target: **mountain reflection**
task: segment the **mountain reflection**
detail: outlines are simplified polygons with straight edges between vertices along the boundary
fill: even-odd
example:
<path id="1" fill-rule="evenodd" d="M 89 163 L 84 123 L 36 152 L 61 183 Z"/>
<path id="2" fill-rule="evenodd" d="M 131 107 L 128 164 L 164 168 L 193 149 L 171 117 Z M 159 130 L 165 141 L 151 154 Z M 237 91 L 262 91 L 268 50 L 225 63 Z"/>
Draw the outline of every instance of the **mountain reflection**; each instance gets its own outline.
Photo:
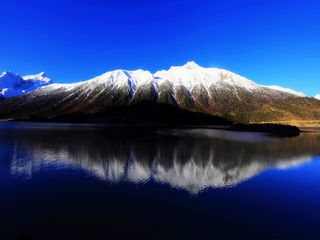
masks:
<path id="1" fill-rule="evenodd" d="M 313 156 L 320 154 L 320 134 L 304 134 L 294 138 L 270 138 L 255 134 L 235 133 L 218 130 L 177 130 L 155 131 L 144 129 L 120 129 L 47 127 L 43 128 L 1 129 L 1 142 L 11 143 L 12 151 L 10 167 L 12 175 L 30 177 L 35 173 L 44 169 L 67 168 L 80 168 L 102 180 L 114 182 L 127 181 L 136 183 L 145 182 L 151 179 L 160 183 L 167 183 L 172 187 L 185 189 L 192 193 L 196 193 L 208 187 L 226 187 L 235 185 L 253 176 L 270 167 L 287 168 L 311 160 Z"/>

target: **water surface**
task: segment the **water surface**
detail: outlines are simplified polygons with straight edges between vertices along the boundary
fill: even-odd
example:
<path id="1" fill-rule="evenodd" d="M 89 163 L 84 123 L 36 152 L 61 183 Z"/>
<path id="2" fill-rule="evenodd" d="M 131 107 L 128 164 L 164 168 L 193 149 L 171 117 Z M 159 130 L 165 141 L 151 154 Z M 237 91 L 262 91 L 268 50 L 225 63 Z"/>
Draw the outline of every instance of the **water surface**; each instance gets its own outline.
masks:
<path id="1" fill-rule="evenodd" d="M 118 127 L 91 125 L 28 123 L 0 123 L 0 207 L 1 217 L 0 234 L 2 239 L 142 239 L 319 239 L 320 213 L 320 133 L 305 133 L 293 138 L 277 138 L 255 133 L 245 133 L 206 129 L 161 129 Z"/>

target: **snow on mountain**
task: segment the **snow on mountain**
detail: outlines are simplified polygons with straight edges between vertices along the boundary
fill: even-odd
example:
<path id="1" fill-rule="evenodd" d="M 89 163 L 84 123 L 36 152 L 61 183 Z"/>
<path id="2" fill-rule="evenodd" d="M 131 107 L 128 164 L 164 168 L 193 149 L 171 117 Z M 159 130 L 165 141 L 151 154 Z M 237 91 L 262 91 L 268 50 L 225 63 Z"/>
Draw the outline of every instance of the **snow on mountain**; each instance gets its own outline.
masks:
<path id="1" fill-rule="evenodd" d="M 305 94 L 301 92 L 296 91 L 288 88 L 281 87 L 281 86 L 272 85 L 270 86 L 266 86 L 266 87 L 279 91 L 291 94 L 296 95 L 300 97 L 305 97 Z"/>
<path id="2" fill-rule="evenodd" d="M 44 72 L 39 73 L 34 75 L 28 75 L 22 76 L 23 79 L 27 81 L 30 80 L 34 81 L 38 81 L 46 83 L 50 83 L 52 81 L 49 77 L 48 78 Z"/>
<path id="3" fill-rule="evenodd" d="M 205 68 L 192 61 L 188 61 L 184 66 L 174 66 L 167 70 L 160 70 L 153 74 L 151 72 L 139 69 L 134 71 L 122 70 L 118 70 L 110 71 L 86 81 L 70 84 L 58 84 L 50 85 L 50 88 L 64 88 L 70 90 L 85 85 L 87 90 L 91 90 L 97 86 L 112 87 L 120 88 L 123 87 L 129 87 L 131 94 L 134 94 L 140 87 L 152 85 L 157 92 L 161 91 L 162 85 L 169 84 L 173 86 L 173 92 L 180 86 L 184 87 L 191 92 L 196 87 L 202 86 L 209 94 L 210 88 L 235 91 L 235 88 L 251 92 L 254 91 L 271 93 L 269 90 L 273 90 L 272 93 L 284 93 L 302 97 L 306 96 L 303 93 L 278 86 L 266 86 L 260 85 L 244 77 L 223 69 L 213 68 Z"/>
<path id="4" fill-rule="evenodd" d="M 0 75 L 0 95 L 7 97 L 17 96 L 34 90 L 40 87 L 50 85 L 45 89 L 49 91 L 59 89 L 63 89 L 70 92 L 74 89 L 84 87 L 83 91 L 88 92 L 94 91 L 96 87 L 103 88 L 108 88 L 113 87 L 118 88 L 129 88 L 132 96 L 137 92 L 145 91 L 142 89 L 152 87 L 154 94 L 158 94 L 162 89 L 170 88 L 173 94 L 177 94 L 178 89 L 182 87 L 191 92 L 195 89 L 200 88 L 209 98 L 212 94 L 212 89 L 218 90 L 227 90 L 236 92 L 240 89 L 251 92 L 260 92 L 275 93 L 279 94 L 284 93 L 290 94 L 301 97 L 305 96 L 304 94 L 290 89 L 277 86 L 265 86 L 259 85 L 244 77 L 223 69 L 213 68 L 205 68 L 192 61 L 191 61 L 182 66 L 174 66 L 167 70 L 158 71 L 153 74 L 150 72 L 139 69 L 134 71 L 120 70 L 110 71 L 86 81 L 69 84 L 52 84 L 52 80 L 46 76 L 44 72 L 33 75 L 28 75 L 21 77 L 10 72 L 5 72 Z"/>
<path id="5" fill-rule="evenodd" d="M 9 71 L 0 74 L 0 96 L 5 98 L 19 96 L 35 90 L 38 88 L 52 83 L 52 80 L 46 76 L 44 72 L 37 74 L 24 76 L 22 77 L 13 73 Z"/>
<path id="6" fill-rule="evenodd" d="M 8 90 L 8 88 L 4 88 L 0 90 L 0 95 L 4 96 L 5 94 Z"/>
<path id="7" fill-rule="evenodd" d="M 148 71 L 145 71 L 140 69 L 135 71 L 117 70 L 109 72 L 108 72 L 100 76 L 90 80 L 89 81 L 97 83 L 101 83 L 102 80 L 107 86 L 114 85 L 118 88 L 120 88 L 124 86 L 129 85 L 132 93 L 134 93 L 137 89 L 139 87 L 145 84 L 150 83 L 154 80 L 154 78 L 152 74 Z"/>
<path id="8" fill-rule="evenodd" d="M 259 86 L 251 81 L 245 78 L 231 72 L 223 69 L 213 68 L 205 68 L 200 66 L 194 62 L 191 61 L 182 66 L 176 66 L 172 67 L 168 70 L 162 70 L 155 73 L 154 76 L 161 78 L 166 79 L 170 81 L 176 85 L 182 85 L 191 90 L 195 85 L 199 84 L 205 87 L 207 91 L 210 87 L 210 86 L 214 85 L 219 88 L 223 88 L 229 86 L 234 86 L 243 88 L 250 91 L 255 89 Z"/>
<path id="9" fill-rule="evenodd" d="M 320 100 L 320 94 L 318 94 L 314 97 L 319 100 Z"/>
<path id="10" fill-rule="evenodd" d="M 134 71 L 120 70 L 116 70 L 107 72 L 101 75 L 88 80 L 72 83 L 64 84 L 66 83 L 57 83 L 49 84 L 41 89 L 41 93 L 44 93 L 58 91 L 64 91 L 71 92 L 77 90 L 75 89 L 79 89 L 84 93 L 89 94 L 99 88 L 103 91 L 104 89 L 113 88 L 119 89 L 127 87 L 130 88 L 130 92 L 133 94 L 140 87 L 142 87 L 147 84 L 154 84 L 154 76 L 150 72 L 139 69 Z"/>
<path id="11" fill-rule="evenodd" d="M 233 87 L 241 88 L 248 91 L 263 91 L 267 89 L 272 89 L 278 91 L 287 93 L 298 96 L 302 97 L 306 96 L 302 92 L 298 92 L 294 90 L 288 88 L 284 88 L 279 86 L 266 86 L 260 85 L 246 78 L 232 72 L 223 69 L 215 68 L 205 68 L 200 66 L 193 61 L 188 61 L 185 65 L 181 66 L 176 66 L 172 67 L 168 70 L 162 70 L 155 73 L 154 76 L 165 79 L 167 79 L 176 85 L 184 85 L 187 89 L 192 90 L 194 86 L 198 85 L 202 85 L 208 91 L 211 86 L 222 89 Z"/>
<path id="12" fill-rule="evenodd" d="M 107 72 L 101 75 L 88 80 L 69 84 L 49 84 L 36 93 L 43 96 L 59 93 L 63 98 L 68 96 L 70 100 L 75 96 L 74 101 L 81 101 L 82 105 L 94 103 L 98 99 L 103 99 L 104 107 L 121 104 L 125 105 L 145 100 L 176 105 L 186 109 L 193 110 L 195 106 L 205 111 L 215 108 L 224 105 L 226 101 L 230 102 L 237 101 L 250 101 L 247 96 L 249 95 L 258 101 L 258 99 L 280 98 L 291 95 L 295 97 L 303 95 L 281 88 L 277 89 L 259 85 L 244 77 L 223 69 L 213 68 L 205 68 L 200 66 L 194 62 L 191 61 L 182 66 L 174 66 L 167 70 L 162 70 L 152 74 L 151 72 L 139 69 L 134 71 L 124 70 L 116 70 Z M 215 106 L 210 105 L 214 97 L 216 102 Z"/>

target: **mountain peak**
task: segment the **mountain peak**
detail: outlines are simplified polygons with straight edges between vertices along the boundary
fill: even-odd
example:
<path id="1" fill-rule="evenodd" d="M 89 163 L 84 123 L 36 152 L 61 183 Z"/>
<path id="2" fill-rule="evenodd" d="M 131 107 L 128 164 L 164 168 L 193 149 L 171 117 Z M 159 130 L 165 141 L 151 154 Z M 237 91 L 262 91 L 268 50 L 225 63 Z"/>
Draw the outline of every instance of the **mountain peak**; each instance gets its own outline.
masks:
<path id="1" fill-rule="evenodd" d="M 184 68 L 191 69 L 191 70 L 194 69 L 201 68 L 201 66 L 199 66 L 196 62 L 192 61 L 188 61 L 185 65 L 183 65 Z"/>
<path id="2" fill-rule="evenodd" d="M 0 77 L 9 76 L 17 76 L 15 74 L 10 71 L 4 71 L 6 72 L 2 72 L 0 75 Z"/>
<path id="3" fill-rule="evenodd" d="M 42 76 L 46 76 L 45 72 L 41 72 L 35 75 Z"/>
<path id="4" fill-rule="evenodd" d="M 52 80 L 48 77 L 47 76 L 45 73 L 46 72 L 40 72 L 40 73 L 32 75 L 26 75 L 22 77 L 24 80 L 28 80 L 41 81 L 47 83 L 51 82 Z"/>

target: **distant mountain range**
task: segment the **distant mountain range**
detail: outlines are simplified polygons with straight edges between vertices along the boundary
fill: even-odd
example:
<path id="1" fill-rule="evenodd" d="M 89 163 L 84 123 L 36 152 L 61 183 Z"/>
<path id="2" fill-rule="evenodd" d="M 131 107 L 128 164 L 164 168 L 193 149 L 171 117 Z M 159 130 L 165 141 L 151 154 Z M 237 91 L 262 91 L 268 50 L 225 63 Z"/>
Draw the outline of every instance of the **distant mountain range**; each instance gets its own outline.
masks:
<path id="1" fill-rule="evenodd" d="M 39 88 L 40 87 L 48 85 L 54 83 L 51 79 L 46 76 L 44 72 L 38 73 L 40 74 L 21 76 L 17 75 L 9 71 L 0 74 L 0 97 L 6 98 L 18 96 L 26 94 Z"/>
<path id="2" fill-rule="evenodd" d="M 37 75 L 20 77 L 11 73 L 3 73 L 0 77 L 0 91 L 5 99 L 0 100 L 0 119 L 31 119 L 36 118 L 53 120 L 58 119 L 66 119 L 92 121 L 97 116 L 106 120 L 114 118 L 114 120 L 142 120 L 146 118 L 151 121 L 160 116 L 165 119 L 170 119 L 165 106 L 194 113 L 198 113 L 218 117 L 227 121 L 251 123 L 270 122 L 291 122 L 297 125 L 317 125 L 320 118 L 320 101 L 315 98 L 306 97 L 303 93 L 277 86 L 265 86 L 257 84 L 241 76 L 226 70 L 214 68 L 203 68 L 192 61 L 182 66 L 172 67 L 168 70 L 159 71 L 153 74 L 148 71 L 140 70 L 133 71 L 121 70 L 111 71 L 89 80 L 71 84 L 58 84 L 54 83 L 42 73 Z M 135 114 L 136 105 L 140 105 L 139 112 Z M 130 116 L 126 115 L 130 108 Z M 177 121 L 183 121 L 180 117 Z"/>

